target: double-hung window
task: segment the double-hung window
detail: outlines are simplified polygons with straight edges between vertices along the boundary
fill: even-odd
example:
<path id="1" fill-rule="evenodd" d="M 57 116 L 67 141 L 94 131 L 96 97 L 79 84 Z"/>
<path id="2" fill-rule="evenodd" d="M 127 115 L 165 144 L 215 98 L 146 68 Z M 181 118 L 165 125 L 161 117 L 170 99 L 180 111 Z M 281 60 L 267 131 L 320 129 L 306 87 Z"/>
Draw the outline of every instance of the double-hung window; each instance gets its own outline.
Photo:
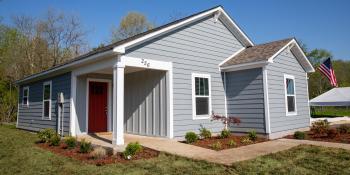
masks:
<path id="1" fill-rule="evenodd" d="M 22 103 L 23 106 L 27 106 L 28 108 L 29 104 L 29 87 L 27 86 L 25 87 L 23 87 Z"/>
<path id="2" fill-rule="evenodd" d="M 294 76 L 288 75 L 284 75 L 285 93 L 286 112 L 286 115 L 295 115 L 297 114 L 296 103 L 295 84 L 295 80 Z"/>
<path id="3" fill-rule="evenodd" d="M 47 119 L 50 120 L 51 118 L 51 97 L 52 85 L 51 81 L 47 81 L 49 82 L 44 82 L 43 87 L 43 119 Z"/>
<path id="4" fill-rule="evenodd" d="M 210 75 L 204 74 L 192 74 L 192 95 L 193 115 L 193 119 L 205 119 L 210 117 L 211 109 L 211 86 Z"/>

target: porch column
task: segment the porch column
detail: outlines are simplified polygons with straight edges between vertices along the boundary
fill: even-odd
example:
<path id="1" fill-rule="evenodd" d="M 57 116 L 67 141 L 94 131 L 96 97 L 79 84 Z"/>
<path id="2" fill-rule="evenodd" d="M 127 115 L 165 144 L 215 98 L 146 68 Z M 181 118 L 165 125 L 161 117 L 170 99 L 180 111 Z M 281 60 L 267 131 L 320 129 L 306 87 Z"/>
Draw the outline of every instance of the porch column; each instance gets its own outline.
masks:
<path id="1" fill-rule="evenodd" d="M 123 129 L 124 121 L 124 72 L 125 66 L 121 61 L 119 58 L 118 61 L 114 66 L 113 69 L 113 133 L 112 144 L 115 145 L 124 145 L 124 127 Z"/>

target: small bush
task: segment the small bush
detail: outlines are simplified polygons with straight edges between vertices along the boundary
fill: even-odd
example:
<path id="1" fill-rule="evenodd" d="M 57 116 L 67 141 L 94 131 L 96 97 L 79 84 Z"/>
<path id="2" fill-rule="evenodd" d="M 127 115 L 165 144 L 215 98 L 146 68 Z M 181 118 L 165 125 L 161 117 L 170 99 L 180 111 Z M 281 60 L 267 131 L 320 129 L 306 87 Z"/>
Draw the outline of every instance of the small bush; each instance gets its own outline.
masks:
<path id="1" fill-rule="evenodd" d="M 59 146 L 61 139 L 60 135 L 56 134 L 54 134 L 49 140 L 49 145 L 52 146 Z"/>
<path id="2" fill-rule="evenodd" d="M 329 128 L 329 122 L 325 120 L 319 120 L 321 121 L 317 121 L 313 123 L 310 130 L 317 136 L 323 136 L 327 135 L 327 132 Z"/>
<path id="3" fill-rule="evenodd" d="M 222 145 L 220 141 L 218 141 L 214 143 L 210 146 L 215 150 L 220 150 L 222 147 Z"/>
<path id="4" fill-rule="evenodd" d="M 341 125 L 337 128 L 337 129 L 339 133 L 343 134 L 350 133 L 350 126 L 348 125 L 343 124 Z"/>
<path id="5" fill-rule="evenodd" d="M 233 140 L 230 140 L 228 143 L 229 147 L 236 147 L 237 143 Z"/>
<path id="6" fill-rule="evenodd" d="M 257 137 L 257 134 L 255 130 L 251 130 L 248 132 L 248 136 L 251 141 L 256 141 Z"/>
<path id="7" fill-rule="evenodd" d="M 222 130 L 220 134 L 220 138 L 228 138 L 230 135 L 231 134 L 229 130 L 225 129 L 223 130 Z"/>
<path id="8" fill-rule="evenodd" d="M 101 159 L 107 156 L 107 152 L 106 149 L 100 146 L 95 148 L 94 148 L 92 152 L 90 152 L 90 156 L 95 159 Z"/>
<path id="9" fill-rule="evenodd" d="M 299 140 L 305 139 L 305 132 L 300 131 L 296 131 L 294 134 L 294 138 L 297 139 L 301 139 Z"/>
<path id="10" fill-rule="evenodd" d="M 249 144 L 253 143 L 252 139 L 251 141 L 249 137 L 242 137 L 241 139 L 241 143 L 244 144 Z"/>
<path id="11" fill-rule="evenodd" d="M 339 135 L 339 131 L 338 133 L 337 129 L 333 128 L 331 128 L 327 130 L 327 136 L 330 138 L 334 138 L 338 136 Z"/>
<path id="12" fill-rule="evenodd" d="M 75 147 L 76 147 L 76 145 L 77 141 L 75 137 L 69 136 L 68 138 L 67 136 L 64 140 L 64 142 L 67 146 L 67 148 L 71 149 Z"/>
<path id="13" fill-rule="evenodd" d="M 53 129 L 49 128 L 45 129 L 44 129 L 38 132 L 38 138 L 39 138 L 41 143 L 47 143 L 49 142 L 51 137 L 55 135 L 56 133 Z"/>
<path id="14" fill-rule="evenodd" d="M 132 157 L 133 156 L 137 154 L 137 153 L 142 151 L 142 146 L 137 142 L 132 142 L 128 144 L 123 153 L 125 159 L 131 159 Z"/>
<path id="15" fill-rule="evenodd" d="M 88 142 L 84 140 L 86 139 L 82 139 L 80 143 L 80 148 L 79 152 L 82 153 L 87 153 L 91 151 L 92 149 L 92 147 L 91 142 Z"/>
<path id="16" fill-rule="evenodd" d="M 199 136 L 200 134 L 201 138 L 205 139 L 213 137 L 212 136 L 212 134 L 210 130 L 206 128 L 201 125 L 200 124 L 201 128 L 199 129 L 200 133 Z"/>
<path id="17" fill-rule="evenodd" d="M 198 135 L 196 133 L 192 132 L 187 132 L 185 136 L 186 142 L 189 143 L 193 143 L 197 141 L 198 139 Z"/>

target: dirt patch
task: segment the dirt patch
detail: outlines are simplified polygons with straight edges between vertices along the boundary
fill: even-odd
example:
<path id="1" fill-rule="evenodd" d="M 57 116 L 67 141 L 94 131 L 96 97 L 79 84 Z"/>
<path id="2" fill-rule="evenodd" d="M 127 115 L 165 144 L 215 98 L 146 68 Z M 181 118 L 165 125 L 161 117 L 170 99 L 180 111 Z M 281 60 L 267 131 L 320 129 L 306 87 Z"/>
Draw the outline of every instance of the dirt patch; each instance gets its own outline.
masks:
<path id="1" fill-rule="evenodd" d="M 123 154 L 118 152 L 115 156 L 111 153 L 107 153 L 109 154 L 105 157 L 100 159 L 95 159 L 88 153 L 80 153 L 79 150 L 79 146 L 73 149 L 65 149 L 61 146 L 50 146 L 46 143 L 37 143 L 37 146 L 46 150 L 48 150 L 56 154 L 61 155 L 68 157 L 91 164 L 94 164 L 98 166 L 115 163 L 127 163 L 134 160 L 148 159 L 156 157 L 158 157 L 159 153 L 160 152 L 146 147 L 143 147 L 142 151 L 137 154 L 133 156 L 131 160 L 126 160 L 123 155 Z"/>
<path id="2" fill-rule="evenodd" d="M 222 143 L 221 144 L 221 148 L 216 150 L 222 150 L 226 149 L 235 148 L 239 147 L 263 142 L 268 141 L 268 139 L 262 138 L 257 138 L 257 140 L 250 143 L 247 143 L 245 144 L 240 141 L 244 138 L 246 138 L 246 136 L 238 136 L 232 135 L 227 138 L 213 137 L 206 139 L 201 139 L 191 144 L 193 145 L 209 149 L 215 150 L 212 145 L 218 142 Z M 235 146 L 230 146 L 229 143 L 232 139 L 236 144 Z"/>
<path id="3" fill-rule="evenodd" d="M 305 140 L 321 141 L 330 142 L 341 143 L 345 143 L 350 144 L 350 133 L 339 133 L 334 136 L 335 137 L 321 136 L 317 135 L 310 131 L 306 131 L 308 132 L 305 132 L 306 136 Z M 289 135 L 284 138 L 292 139 L 296 139 L 294 137 L 294 135 Z"/>

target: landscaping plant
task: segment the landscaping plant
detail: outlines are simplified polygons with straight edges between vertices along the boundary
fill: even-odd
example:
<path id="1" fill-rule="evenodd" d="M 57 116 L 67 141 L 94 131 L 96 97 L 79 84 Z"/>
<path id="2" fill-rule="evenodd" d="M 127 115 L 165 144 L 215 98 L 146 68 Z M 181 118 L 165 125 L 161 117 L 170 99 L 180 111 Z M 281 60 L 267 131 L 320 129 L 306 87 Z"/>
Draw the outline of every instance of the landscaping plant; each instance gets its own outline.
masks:
<path id="1" fill-rule="evenodd" d="M 222 130 L 220 134 L 220 138 L 228 138 L 230 135 L 231 134 L 229 130 L 225 129 L 223 130 Z"/>
<path id="2" fill-rule="evenodd" d="M 224 125 L 224 129 L 227 129 L 229 125 L 230 126 L 234 124 L 238 125 L 242 122 L 241 121 L 238 117 L 230 116 L 226 116 L 222 115 L 214 114 L 214 112 L 212 112 L 211 121 L 221 121 Z"/>
<path id="3" fill-rule="evenodd" d="M 132 156 L 136 155 L 137 153 L 142 151 L 142 146 L 137 142 L 132 142 L 128 144 L 123 153 L 125 159 L 129 159 L 128 160 L 132 158 Z"/>
<path id="4" fill-rule="evenodd" d="M 255 130 L 251 130 L 248 132 L 248 136 L 251 141 L 256 141 L 257 137 L 257 134 Z"/>
<path id="5" fill-rule="evenodd" d="M 237 144 L 234 140 L 230 140 L 228 143 L 229 147 L 235 147 Z"/>
<path id="6" fill-rule="evenodd" d="M 44 129 L 38 132 L 38 134 L 37 134 L 39 139 L 41 143 L 47 143 L 49 142 L 51 137 L 55 135 L 56 133 L 53 129 L 49 128 L 45 129 Z"/>
<path id="7" fill-rule="evenodd" d="M 222 147 L 222 145 L 220 141 L 218 141 L 214 143 L 210 146 L 215 150 L 220 150 Z"/>
<path id="8" fill-rule="evenodd" d="M 50 146 L 59 146 L 61 139 L 61 138 L 59 134 L 54 134 L 54 135 L 50 137 L 49 142 L 48 142 Z"/>
<path id="9" fill-rule="evenodd" d="M 67 148 L 73 149 L 72 148 L 76 147 L 76 142 L 77 144 L 76 138 L 71 136 L 69 136 L 65 138 L 64 141 L 64 142 L 67 146 Z"/>
<path id="10" fill-rule="evenodd" d="M 84 139 L 82 139 L 80 143 L 80 151 L 79 149 L 80 153 L 87 153 L 91 151 L 92 149 L 92 147 L 91 142 L 88 142 Z"/>
<path id="11" fill-rule="evenodd" d="M 327 136 L 327 132 L 329 128 L 329 122 L 325 120 L 319 120 L 321 121 L 317 121 L 313 123 L 312 124 L 311 129 L 310 129 L 314 134 L 316 137 L 320 137 Z"/>
<path id="12" fill-rule="evenodd" d="M 302 139 L 300 140 L 305 139 L 305 132 L 300 131 L 296 131 L 294 134 L 294 138 L 297 139 Z"/>
<path id="13" fill-rule="evenodd" d="M 196 133 L 192 132 L 187 132 L 185 136 L 186 142 L 189 143 L 193 143 L 197 141 L 198 139 L 198 135 Z"/>
<path id="14" fill-rule="evenodd" d="M 204 127 L 203 127 L 202 123 L 200 126 L 201 128 L 199 130 L 200 134 L 199 134 L 202 139 L 205 139 L 213 137 L 212 136 L 212 134 L 210 130 Z"/>
<path id="15" fill-rule="evenodd" d="M 348 125 L 343 124 L 341 125 L 336 129 L 340 132 L 339 133 L 343 134 L 350 133 L 350 126 Z"/>
<path id="16" fill-rule="evenodd" d="M 94 148 L 92 152 L 90 152 L 90 156 L 95 159 L 101 159 L 107 156 L 107 152 L 106 149 L 100 146 L 99 146 L 95 148 Z"/>
<path id="17" fill-rule="evenodd" d="M 244 144 L 249 144 L 253 143 L 252 140 L 251 141 L 249 137 L 242 137 L 241 139 L 241 143 Z"/>

